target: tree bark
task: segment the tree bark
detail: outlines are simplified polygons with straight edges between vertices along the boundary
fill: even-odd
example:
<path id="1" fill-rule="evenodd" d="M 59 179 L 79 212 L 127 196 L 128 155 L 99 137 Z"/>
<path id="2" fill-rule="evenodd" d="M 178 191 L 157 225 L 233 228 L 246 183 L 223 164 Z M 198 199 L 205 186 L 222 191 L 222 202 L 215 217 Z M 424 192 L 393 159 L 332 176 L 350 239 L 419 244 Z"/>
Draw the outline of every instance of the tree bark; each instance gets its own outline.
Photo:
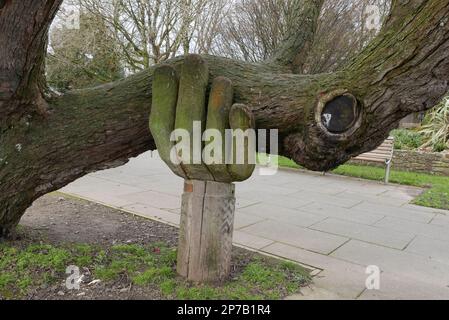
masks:
<path id="1" fill-rule="evenodd" d="M 315 35 L 322 6 L 323 6 L 324 0 L 295 0 L 292 7 L 293 9 L 292 18 L 288 22 L 287 31 L 288 31 L 281 45 L 275 53 L 273 57 L 269 62 L 287 66 L 295 73 L 303 73 L 303 66 L 308 55 L 313 42 L 315 39 Z"/>
<path id="2" fill-rule="evenodd" d="M 411 0 L 406 4 L 402 1 L 394 1 L 391 15 L 379 36 L 341 71 L 332 74 L 304 75 L 292 74 L 290 67 L 271 63 L 253 64 L 210 56 L 203 56 L 209 66 L 211 77 L 226 76 L 233 81 L 236 102 L 245 104 L 254 112 L 257 128 L 280 129 L 280 153 L 313 170 L 329 170 L 357 155 L 377 147 L 407 114 L 428 109 L 435 105 L 448 90 L 449 66 L 449 3 L 437 0 Z M 61 1 L 47 0 L 6 1 L 0 12 L 0 150 L 0 235 L 7 235 L 18 222 L 27 207 L 37 198 L 61 187 L 90 172 L 123 164 L 130 158 L 155 147 L 148 128 L 148 118 L 151 111 L 151 85 L 153 68 L 120 81 L 95 88 L 70 92 L 64 95 L 46 94 L 42 74 L 47 29 Z M 348 101 L 355 101 L 355 118 L 349 130 L 340 133 L 330 132 L 323 123 L 322 113 L 339 97 L 349 97 Z M 183 58 L 180 57 L 166 62 L 178 67 Z M 34 17 L 33 24 L 29 23 L 29 16 Z"/>
<path id="3" fill-rule="evenodd" d="M 46 114 L 46 104 L 43 94 L 45 88 L 44 63 L 48 31 L 50 25 L 62 0 L 42 1 L 15 1 L 7 0 L 1 2 L 0 11 L 0 118 L 0 125 L 2 129 L 27 114 L 36 112 L 42 114 Z"/>

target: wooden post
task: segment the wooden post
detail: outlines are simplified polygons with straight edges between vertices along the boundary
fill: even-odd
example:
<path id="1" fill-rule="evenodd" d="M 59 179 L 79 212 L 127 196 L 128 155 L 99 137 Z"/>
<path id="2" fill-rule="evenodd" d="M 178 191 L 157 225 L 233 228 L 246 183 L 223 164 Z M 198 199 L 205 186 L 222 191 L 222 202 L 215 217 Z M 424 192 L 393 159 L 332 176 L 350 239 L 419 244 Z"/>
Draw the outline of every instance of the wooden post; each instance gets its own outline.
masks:
<path id="1" fill-rule="evenodd" d="M 230 271 L 235 204 L 235 185 L 231 183 L 221 183 L 212 181 L 186 180 L 182 200 L 180 232 L 177 272 L 191 281 L 200 282 L 215 282 L 225 280 L 229 275 Z"/>

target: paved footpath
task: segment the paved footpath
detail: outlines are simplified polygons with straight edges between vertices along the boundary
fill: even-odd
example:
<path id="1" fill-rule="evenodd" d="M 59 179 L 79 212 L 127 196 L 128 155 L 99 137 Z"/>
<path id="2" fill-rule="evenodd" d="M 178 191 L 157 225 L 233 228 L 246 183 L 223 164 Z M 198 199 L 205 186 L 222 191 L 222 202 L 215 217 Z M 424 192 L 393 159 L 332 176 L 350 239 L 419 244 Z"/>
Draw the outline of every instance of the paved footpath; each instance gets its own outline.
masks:
<path id="1" fill-rule="evenodd" d="M 234 240 L 235 244 L 265 253 L 295 261 L 314 268 L 314 285 L 295 298 L 316 299 L 449 299 L 449 211 L 438 210 L 411 205 L 410 201 L 423 190 L 416 188 L 383 184 L 338 176 L 283 170 L 272 176 L 262 176 L 256 173 L 250 180 L 237 185 L 237 204 Z M 155 153 L 149 152 L 131 161 L 125 166 L 87 175 L 60 191 L 127 211 L 142 216 L 162 221 L 177 226 L 180 219 L 180 198 L 183 187 L 183 181 L 170 172 Z M 367 290 L 366 285 L 368 266 L 376 266 L 381 270 L 380 281 L 380 290 Z"/>

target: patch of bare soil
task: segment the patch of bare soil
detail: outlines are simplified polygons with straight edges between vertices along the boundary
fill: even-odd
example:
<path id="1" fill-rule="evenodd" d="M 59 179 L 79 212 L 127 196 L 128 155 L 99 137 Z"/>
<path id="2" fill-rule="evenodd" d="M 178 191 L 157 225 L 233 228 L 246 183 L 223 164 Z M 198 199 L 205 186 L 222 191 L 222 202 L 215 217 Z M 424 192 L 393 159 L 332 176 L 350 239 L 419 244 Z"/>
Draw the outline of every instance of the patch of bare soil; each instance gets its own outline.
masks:
<path id="1" fill-rule="evenodd" d="M 17 238 L 9 243 L 17 247 L 25 247 L 32 243 L 40 243 L 53 245 L 82 244 L 91 244 L 102 247 L 106 250 L 112 246 L 123 244 L 133 244 L 144 245 L 163 242 L 170 247 L 176 247 L 178 239 L 178 229 L 164 224 L 143 218 L 98 204 L 66 196 L 58 193 L 54 193 L 37 200 L 22 218 Z M 162 299 L 161 293 L 157 288 L 133 286 L 131 279 L 124 277 L 112 282 L 106 282 L 92 283 L 93 279 L 90 270 L 82 270 L 84 277 L 80 290 L 67 290 L 65 280 L 55 285 L 43 285 L 27 295 L 25 299 L 53 299 L 57 300 L 86 299 L 123 299 Z M 250 261 L 255 254 L 249 251 L 234 247 L 233 262 L 233 276 L 239 273 Z"/>

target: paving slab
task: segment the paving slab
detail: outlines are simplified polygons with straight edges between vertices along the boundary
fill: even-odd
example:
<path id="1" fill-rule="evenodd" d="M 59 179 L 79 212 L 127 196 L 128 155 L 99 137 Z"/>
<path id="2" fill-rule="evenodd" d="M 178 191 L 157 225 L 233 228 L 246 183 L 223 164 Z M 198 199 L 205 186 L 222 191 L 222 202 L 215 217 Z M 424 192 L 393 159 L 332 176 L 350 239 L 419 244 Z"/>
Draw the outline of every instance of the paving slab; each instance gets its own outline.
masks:
<path id="1" fill-rule="evenodd" d="M 446 286 L 435 285 L 418 279 L 392 273 L 385 272 L 380 275 L 380 286 L 379 290 L 366 290 L 360 295 L 358 299 L 363 300 L 449 300 L 449 288 Z"/>
<path id="2" fill-rule="evenodd" d="M 308 228 L 315 230 L 329 233 L 346 237 L 348 238 L 361 240 L 370 243 L 378 244 L 384 246 L 402 250 L 415 238 L 415 233 L 392 231 L 392 230 L 355 223 L 334 218 L 329 218 Z"/>
<path id="3" fill-rule="evenodd" d="M 274 241 L 253 235 L 243 232 L 239 231 L 235 231 L 233 237 L 233 242 L 237 244 L 242 245 L 249 248 L 259 250 L 270 245 L 274 243 Z"/>
<path id="4" fill-rule="evenodd" d="M 389 197 L 385 194 L 381 195 L 376 195 L 362 194 L 353 190 L 351 191 L 345 191 L 338 194 L 338 198 L 351 199 L 356 198 L 361 201 L 375 204 L 380 203 L 393 207 L 400 207 L 411 202 L 410 197 L 399 198 L 395 198 Z"/>
<path id="5" fill-rule="evenodd" d="M 290 245 L 283 243 L 276 242 L 264 248 L 262 251 L 270 254 L 275 255 L 313 267 L 324 270 L 337 266 L 345 267 L 350 265 L 354 266 L 357 264 L 349 262 L 327 255 L 325 255 L 300 248 L 296 246 Z"/>
<path id="6" fill-rule="evenodd" d="M 314 202 L 309 199 L 303 197 L 299 197 L 283 195 L 263 194 L 263 197 L 260 192 L 251 191 L 249 192 L 244 192 L 236 194 L 237 199 L 243 199 L 247 201 L 251 201 L 254 203 L 261 203 L 273 205 L 280 207 L 294 209 Z"/>
<path id="7" fill-rule="evenodd" d="M 438 214 L 434 217 L 430 223 L 432 225 L 436 225 L 441 226 L 447 228 L 449 228 L 449 216 Z"/>
<path id="8" fill-rule="evenodd" d="M 238 211 L 250 215 L 287 223 L 298 226 L 307 227 L 312 225 L 325 219 L 326 216 L 319 214 L 315 214 L 303 211 L 290 209 L 272 205 L 264 203 L 261 203 L 240 209 Z"/>
<path id="9" fill-rule="evenodd" d="M 384 195 L 396 189 L 395 186 L 387 185 L 376 182 L 371 183 L 367 183 L 365 180 L 360 187 L 360 185 L 352 185 L 346 189 L 347 192 L 351 192 L 360 194 L 364 195 L 368 195 L 375 196 Z"/>
<path id="10" fill-rule="evenodd" d="M 345 300 L 347 299 L 333 291 L 328 290 L 315 285 L 314 285 L 309 286 L 302 289 L 300 294 L 293 295 L 286 298 L 285 300 L 295 301 L 296 300 L 306 300 L 304 301 L 311 300 Z"/>
<path id="11" fill-rule="evenodd" d="M 357 209 L 349 209 L 335 206 L 327 203 L 313 202 L 313 203 L 300 207 L 297 209 L 315 214 L 318 214 L 327 217 L 327 218 L 332 217 L 348 221 L 356 222 L 361 224 L 370 225 L 375 223 L 379 221 L 385 217 L 384 215 L 365 211 Z"/>
<path id="12" fill-rule="evenodd" d="M 361 203 L 363 201 L 356 197 L 350 198 L 342 198 L 337 195 L 331 195 L 323 193 L 317 192 L 313 192 L 304 190 L 302 191 L 293 193 L 290 196 L 309 201 L 320 203 L 329 204 L 338 207 L 347 208 L 351 208 Z"/>
<path id="13" fill-rule="evenodd" d="M 408 232 L 414 234 L 424 236 L 433 239 L 449 241 L 449 232 L 448 228 L 442 225 L 434 224 L 430 223 L 422 223 L 403 219 L 392 217 L 385 217 L 373 225 L 384 229 L 393 230 L 400 232 Z"/>
<path id="14" fill-rule="evenodd" d="M 238 209 L 247 207 L 260 203 L 260 200 L 255 200 L 244 198 L 239 195 L 236 195 L 236 208 Z"/>
<path id="15" fill-rule="evenodd" d="M 293 172 L 280 170 L 275 175 L 271 176 L 261 177 L 257 178 L 257 181 L 265 184 L 278 186 L 287 188 L 293 186 L 297 189 L 303 189 L 304 185 L 319 184 L 325 183 L 319 179 L 315 176 L 305 177 L 298 183 L 297 177 Z"/>
<path id="16" fill-rule="evenodd" d="M 339 248 L 331 254 L 333 257 L 345 260 L 350 262 L 367 266 L 373 265 L 379 267 L 382 271 L 396 273 L 412 279 L 416 279 L 431 284 L 439 286 L 449 286 L 449 268 L 447 264 L 432 260 L 419 255 L 371 244 L 356 240 L 352 240 Z"/>
<path id="17" fill-rule="evenodd" d="M 349 265 L 342 266 L 340 263 L 323 271 L 313 278 L 314 285 L 338 293 L 339 296 L 346 299 L 358 299 L 366 288 L 366 282 L 367 276 L 365 267 L 354 265 Z"/>
<path id="18" fill-rule="evenodd" d="M 401 207 L 394 207 L 379 203 L 375 204 L 366 202 L 362 202 L 352 208 L 352 209 L 365 211 L 378 214 L 400 218 L 407 220 L 425 223 L 429 223 L 436 215 L 436 213 L 430 212 L 423 210 L 422 211 L 414 210 L 409 209 Z"/>
<path id="19" fill-rule="evenodd" d="M 340 299 L 356 299 L 363 292 L 366 287 L 365 283 L 367 276 L 365 272 L 366 267 L 352 263 L 329 256 L 319 254 L 303 249 L 280 243 L 274 243 L 262 249 L 263 252 L 279 256 L 317 268 L 324 269 L 313 278 L 314 285 L 336 293 Z M 316 297 L 316 291 L 313 296 Z"/>
<path id="20" fill-rule="evenodd" d="M 333 196 L 336 196 L 341 193 L 347 190 L 349 188 L 343 184 L 333 183 L 328 183 L 326 184 L 315 184 L 305 185 L 303 189 L 303 191 L 307 192 L 308 193 L 321 194 Z"/>
<path id="21" fill-rule="evenodd" d="M 348 238 L 343 237 L 317 231 L 277 221 L 269 221 L 267 220 L 242 229 L 240 230 L 243 232 L 262 237 L 267 239 L 292 245 L 315 252 L 325 254 L 329 254 L 347 241 L 348 241 Z"/>
<path id="22" fill-rule="evenodd" d="M 422 236 L 418 236 L 410 243 L 405 251 L 423 256 L 432 260 L 438 261 L 449 265 L 449 241 L 437 240 Z"/>
<path id="23" fill-rule="evenodd" d="M 257 182 L 257 178 L 252 178 L 248 181 L 243 183 L 236 183 L 236 194 L 241 194 L 243 195 L 248 192 L 253 193 L 258 193 L 261 198 L 264 195 L 289 195 L 297 192 L 301 190 L 301 187 L 284 187 L 273 185 L 265 184 L 261 184 Z"/>
<path id="24" fill-rule="evenodd" d="M 262 221 L 266 220 L 266 218 L 256 216 L 247 214 L 243 212 L 239 211 L 239 209 L 237 209 L 235 213 L 234 229 L 237 230 L 241 229 Z"/>
<path id="25" fill-rule="evenodd" d="M 181 207 L 181 197 L 154 191 L 146 191 L 144 192 L 134 193 L 122 195 L 119 195 L 118 198 L 128 201 L 136 203 L 140 203 L 145 204 L 151 207 L 163 209 L 176 209 Z"/>

